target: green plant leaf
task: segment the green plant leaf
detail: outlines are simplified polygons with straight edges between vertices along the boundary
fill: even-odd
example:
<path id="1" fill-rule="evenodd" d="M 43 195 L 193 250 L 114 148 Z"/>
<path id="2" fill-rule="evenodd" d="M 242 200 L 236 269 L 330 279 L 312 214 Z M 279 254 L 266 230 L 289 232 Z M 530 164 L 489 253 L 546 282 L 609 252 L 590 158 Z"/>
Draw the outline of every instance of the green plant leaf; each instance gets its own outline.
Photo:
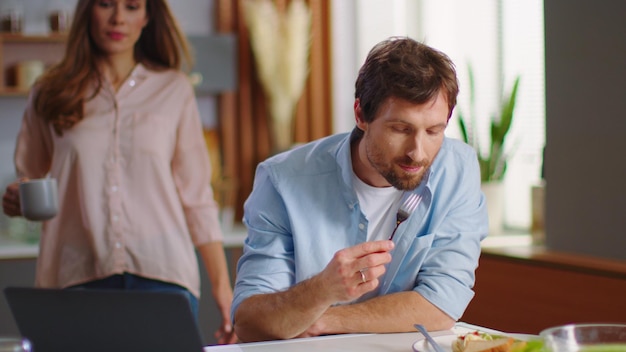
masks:
<path id="1" fill-rule="evenodd" d="M 475 127 L 477 119 L 475 111 L 475 100 L 476 96 L 474 76 L 473 70 L 471 64 L 468 64 L 469 90 L 469 107 L 470 115 L 465 115 L 460 109 L 458 114 L 459 120 L 459 126 L 462 135 L 463 141 L 474 148 L 478 156 L 481 173 L 481 182 L 497 181 L 501 181 L 506 173 L 507 165 L 507 159 L 511 156 L 505 152 L 505 145 L 506 137 L 512 125 L 520 80 L 519 75 L 515 79 L 513 85 L 509 94 L 504 96 L 499 108 L 499 116 L 491 116 L 490 129 L 490 140 L 485 154 L 481 149 L 480 144 Z"/>
<path id="2" fill-rule="evenodd" d="M 460 128 L 463 140 L 466 143 L 471 144 L 469 139 L 468 134 L 467 128 L 465 123 L 463 114 L 459 111 L 458 117 L 459 119 L 459 128 Z"/>
<path id="3" fill-rule="evenodd" d="M 501 113 L 499 133 L 498 137 L 501 144 L 505 144 L 503 143 L 512 123 L 513 115 L 516 103 L 518 87 L 519 87 L 520 78 L 519 76 L 515 79 L 510 95 L 502 102 L 502 109 Z"/>

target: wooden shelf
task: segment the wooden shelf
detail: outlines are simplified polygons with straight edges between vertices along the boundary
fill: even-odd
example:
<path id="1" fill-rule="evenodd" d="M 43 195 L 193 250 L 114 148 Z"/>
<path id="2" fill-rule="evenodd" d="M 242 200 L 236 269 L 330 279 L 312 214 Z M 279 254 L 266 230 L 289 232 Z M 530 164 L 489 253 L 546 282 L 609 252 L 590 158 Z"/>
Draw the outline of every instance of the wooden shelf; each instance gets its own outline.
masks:
<path id="1" fill-rule="evenodd" d="M 16 88 L 16 77 L 15 70 L 18 63 L 27 60 L 38 60 L 43 62 L 46 68 L 58 62 L 63 56 L 65 49 L 65 45 L 67 38 L 67 34 L 49 34 L 31 35 L 2 33 L 0 36 L 0 97 L 24 97 L 28 95 L 28 90 Z"/>
<path id="2" fill-rule="evenodd" d="M 1 88 L 0 89 L 0 96 L 5 97 L 25 97 L 29 94 L 29 90 L 25 90 L 14 87 L 3 87 Z"/>
<path id="3" fill-rule="evenodd" d="M 4 33 L 0 35 L 0 41 L 7 43 L 65 43 L 67 36 L 66 34 L 36 34 L 38 35 L 12 34 Z"/>

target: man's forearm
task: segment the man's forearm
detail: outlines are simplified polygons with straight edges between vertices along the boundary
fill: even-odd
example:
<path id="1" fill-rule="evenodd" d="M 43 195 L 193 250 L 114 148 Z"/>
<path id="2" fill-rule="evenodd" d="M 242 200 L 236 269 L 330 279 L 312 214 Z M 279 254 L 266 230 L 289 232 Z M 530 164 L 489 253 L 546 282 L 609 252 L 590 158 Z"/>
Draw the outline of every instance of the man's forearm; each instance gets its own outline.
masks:
<path id="1" fill-rule="evenodd" d="M 396 293 L 373 298 L 364 302 L 348 305 L 331 307 L 312 325 L 307 334 L 302 336 L 314 336 L 324 334 L 355 333 L 386 333 L 412 331 L 414 330 L 413 324 L 420 323 L 424 325 L 430 330 L 436 330 L 449 329 L 454 325 L 455 321 L 416 292 L 411 291 Z"/>
<path id="2" fill-rule="evenodd" d="M 378 278 L 385 273 L 385 265 L 391 261 L 390 251 L 394 248 L 393 242 L 385 240 L 366 242 L 339 250 L 323 270 L 316 275 L 299 283 L 283 292 L 264 294 L 249 297 L 240 304 L 234 316 L 237 335 L 244 341 L 291 338 L 298 336 L 306 336 L 311 325 L 319 320 L 331 305 L 340 302 L 350 302 L 375 289 L 379 284 Z M 363 268 L 367 268 L 366 272 L 359 271 Z"/>
<path id="3" fill-rule="evenodd" d="M 315 322 L 328 308 L 332 304 L 322 292 L 323 284 L 316 276 L 298 284 L 285 291 L 281 292 L 251 296 L 242 302 L 235 313 L 235 330 L 238 337 L 243 341 L 255 341 L 293 338 L 299 335 Z"/>

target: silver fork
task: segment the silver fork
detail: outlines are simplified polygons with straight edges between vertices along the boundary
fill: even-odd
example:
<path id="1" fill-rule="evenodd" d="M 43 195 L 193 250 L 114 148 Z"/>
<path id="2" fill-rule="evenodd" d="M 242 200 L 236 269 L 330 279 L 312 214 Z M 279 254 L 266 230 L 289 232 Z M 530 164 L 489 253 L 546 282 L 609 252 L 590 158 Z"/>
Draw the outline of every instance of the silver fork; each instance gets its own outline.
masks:
<path id="1" fill-rule="evenodd" d="M 421 195 L 414 193 L 408 193 L 408 194 L 400 206 L 397 213 L 396 218 L 396 224 L 394 230 L 388 240 L 392 240 L 400 224 L 406 220 L 413 212 L 417 207 L 421 199 Z"/>

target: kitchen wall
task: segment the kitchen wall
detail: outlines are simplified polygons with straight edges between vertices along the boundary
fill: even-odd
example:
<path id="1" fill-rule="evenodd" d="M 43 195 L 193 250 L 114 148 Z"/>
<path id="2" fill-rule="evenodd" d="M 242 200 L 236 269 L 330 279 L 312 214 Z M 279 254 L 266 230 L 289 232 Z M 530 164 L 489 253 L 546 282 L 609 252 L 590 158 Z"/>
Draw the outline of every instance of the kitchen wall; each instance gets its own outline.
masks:
<path id="1" fill-rule="evenodd" d="M 547 246 L 553 250 L 626 260 L 626 164 L 623 159 L 626 148 L 626 89 L 624 83 L 626 79 L 626 2 L 621 0 L 590 1 L 586 0 L 545 0 L 546 66 L 546 120 L 547 140 L 545 166 L 546 178 L 546 226 Z"/>

